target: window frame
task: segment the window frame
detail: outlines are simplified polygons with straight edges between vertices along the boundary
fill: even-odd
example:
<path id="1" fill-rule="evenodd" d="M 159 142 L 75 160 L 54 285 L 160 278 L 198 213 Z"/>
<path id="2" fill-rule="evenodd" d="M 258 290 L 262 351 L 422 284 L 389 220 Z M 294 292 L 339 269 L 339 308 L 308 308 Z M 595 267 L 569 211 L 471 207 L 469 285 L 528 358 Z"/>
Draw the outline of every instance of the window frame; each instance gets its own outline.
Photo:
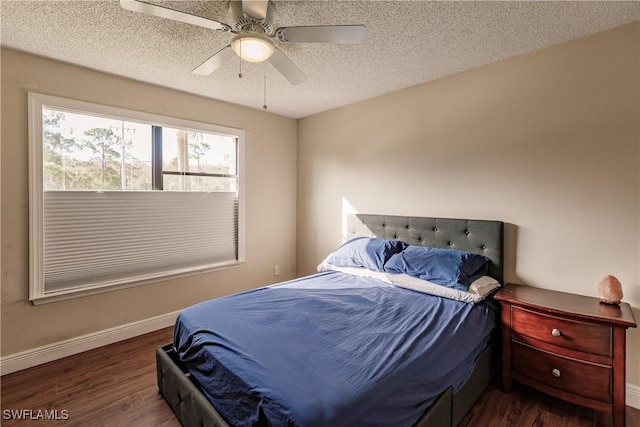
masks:
<path id="1" fill-rule="evenodd" d="M 244 164 L 244 130 L 207 123 L 149 113 L 117 107 L 108 106 L 38 93 L 28 92 L 28 141 L 29 171 L 29 300 L 35 305 L 136 286 L 208 272 L 238 267 L 245 263 Z M 91 115 L 146 124 L 153 126 L 177 128 L 197 132 L 207 132 L 237 137 L 237 155 L 236 159 L 238 184 L 238 208 L 237 223 L 238 229 L 237 260 L 224 265 L 174 274 L 167 274 L 149 279 L 109 285 L 91 285 L 46 293 L 44 279 L 44 237 L 43 138 L 43 116 L 42 111 L 44 107 L 74 113 Z"/>
<path id="2" fill-rule="evenodd" d="M 236 174 L 219 174 L 199 172 L 168 171 L 163 168 L 164 159 L 162 153 L 164 143 L 162 133 L 163 128 L 155 125 L 151 125 L 152 129 L 152 179 L 151 186 L 152 190 L 164 191 L 164 179 L 165 175 L 174 176 L 189 176 L 212 177 L 233 178 L 240 179 L 238 171 L 239 169 L 239 160 L 238 144 L 236 144 L 236 152 L 235 156 L 236 160 Z"/>

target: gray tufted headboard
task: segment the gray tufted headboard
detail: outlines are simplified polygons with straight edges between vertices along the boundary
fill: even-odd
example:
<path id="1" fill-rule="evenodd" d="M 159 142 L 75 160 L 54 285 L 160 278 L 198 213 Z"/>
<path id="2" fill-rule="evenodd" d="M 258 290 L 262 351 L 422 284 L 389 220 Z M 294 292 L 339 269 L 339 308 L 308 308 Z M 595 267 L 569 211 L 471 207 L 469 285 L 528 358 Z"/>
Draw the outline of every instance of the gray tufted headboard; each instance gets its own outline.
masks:
<path id="1" fill-rule="evenodd" d="M 502 283 L 504 274 L 503 239 L 503 222 L 498 221 L 397 216 L 362 214 L 355 214 L 347 216 L 347 238 L 359 236 L 377 237 L 400 240 L 411 245 L 416 245 L 463 250 L 484 255 L 491 260 L 489 275 Z"/>

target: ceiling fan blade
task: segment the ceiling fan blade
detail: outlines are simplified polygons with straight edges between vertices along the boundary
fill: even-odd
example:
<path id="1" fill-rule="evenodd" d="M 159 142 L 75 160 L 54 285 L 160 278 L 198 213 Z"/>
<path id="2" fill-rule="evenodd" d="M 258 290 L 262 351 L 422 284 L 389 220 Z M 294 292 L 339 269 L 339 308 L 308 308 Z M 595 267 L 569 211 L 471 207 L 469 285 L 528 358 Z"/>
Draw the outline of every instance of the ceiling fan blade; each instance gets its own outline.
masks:
<path id="1" fill-rule="evenodd" d="M 209 75 L 218 68 L 225 62 L 235 55 L 235 54 L 230 45 L 229 45 L 224 48 L 205 61 L 193 70 L 192 71 L 193 74 L 202 75 Z"/>
<path id="2" fill-rule="evenodd" d="M 267 15 L 269 0 L 242 0 L 242 4 L 243 12 L 253 18 L 258 20 L 262 20 L 266 19 Z"/>
<path id="3" fill-rule="evenodd" d="M 366 34 L 365 26 L 361 25 L 330 25 L 326 26 L 283 27 L 278 29 L 276 33 L 276 37 L 283 42 L 314 43 L 360 44 L 364 42 Z"/>
<path id="4" fill-rule="evenodd" d="M 163 18 L 190 24 L 215 30 L 226 31 L 230 31 L 230 27 L 228 25 L 215 21 L 175 10 L 151 4 L 137 0 L 120 0 L 121 7 L 127 10 L 151 15 Z"/>
<path id="5" fill-rule="evenodd" d="M 302 83 L 307 80 L 307 76 L 280 50 L 276 48 L 274 53 L 268 60 L 292 85 L 296 85 Z"/>

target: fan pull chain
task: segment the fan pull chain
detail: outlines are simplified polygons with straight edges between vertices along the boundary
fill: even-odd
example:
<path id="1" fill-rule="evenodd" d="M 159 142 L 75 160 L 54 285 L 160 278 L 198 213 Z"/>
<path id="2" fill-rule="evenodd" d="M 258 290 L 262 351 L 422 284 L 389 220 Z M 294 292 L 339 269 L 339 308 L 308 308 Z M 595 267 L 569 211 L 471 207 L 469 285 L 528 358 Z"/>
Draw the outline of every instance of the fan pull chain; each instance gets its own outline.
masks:
<path id="1" fill-rule="evenodd" d="M 241 78 L 243 77 L 242 70 L 242 61 L 243 63 L 242 56 L 242 42 L 240 42 L 239 47 L 240 54 L 239 69 L 239 73 L 238 77 Z"/>
<path id="2" fill-rule="evenodd" d="M 266 68 L 266 62 L 265 62 L 263 67 L 264 73 L 263 83 L 264 95 L 264 101 L 263 108 L 265 111 L 268 107 L 267 106 L 267 87 Z"/>

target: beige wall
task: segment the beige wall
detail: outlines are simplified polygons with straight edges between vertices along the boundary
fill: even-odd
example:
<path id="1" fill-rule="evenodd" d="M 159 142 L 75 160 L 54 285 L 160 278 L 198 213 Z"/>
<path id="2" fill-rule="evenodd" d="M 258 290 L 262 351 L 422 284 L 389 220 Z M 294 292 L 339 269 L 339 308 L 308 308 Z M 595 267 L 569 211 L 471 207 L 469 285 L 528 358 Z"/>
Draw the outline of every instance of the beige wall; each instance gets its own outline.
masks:
<path id="1" fill-rule="evenodd" d="M 2 355 L 7 355 L 70 338 L 176 311 L 199 301 L 293 277 L 289 267 L 296 262 L 296 121 L 260 111 L 237 106 L 89 70 L 9 50 L 1 49 L 1 66 L 2 99 L 1 112 L 1 212 L 2 296 L 1 315 Z M 27 95 L 29 91 L 243 129 L 245 133 L 245 160 L 246 264 L 242 267 L 43 305 L 33 306 L 28 301 L 28 198 Z M 273 274 L 275 264 L 280 264 L 282 273 L 277 279 Z"/>
<path id="2" fill-rule="evenodd" d="M 298 131 L 298 258 L 300 274 L 311 273 L 322 258 L 341 243 L 341 216 L 349 205 L 358 212 L 503 220 L 506 224 L 506 280 L 596 297 L 598 281 L 608 273 L 617 276 L 623 284 L 625 300 L 633 306 L 637 321 L 640 315 L 640 22 L 630 25 L 299 120 Z M 640 342 L 638 328 L 628 331 L 628 382 L 640 386 Z"/>

